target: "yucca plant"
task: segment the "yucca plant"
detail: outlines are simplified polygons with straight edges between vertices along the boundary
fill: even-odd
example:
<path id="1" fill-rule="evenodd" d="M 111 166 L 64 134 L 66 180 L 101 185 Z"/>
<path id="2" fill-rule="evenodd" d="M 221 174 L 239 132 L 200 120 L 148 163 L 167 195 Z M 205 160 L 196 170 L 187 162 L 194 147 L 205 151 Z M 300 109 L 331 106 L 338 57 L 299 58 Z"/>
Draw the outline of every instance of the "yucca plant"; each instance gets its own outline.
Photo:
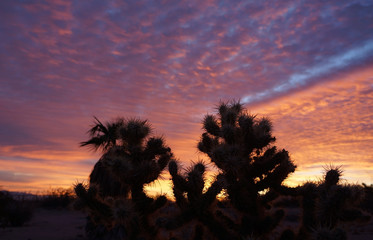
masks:
<path id="1" fill-rule="evenodd" d="M 171 149 L 166 146 L 162 137 L 150 137 L 151 128 L 148 122 L 137 119 L 131 119 L 127 120 L 121 119 L 104 124 L 96 118 L 95 124 L 89 132 L 91 138 L 87 142 L 82 142 L 80 146 L 89 146 L 96 150 L 101 150 L 103 154 L 90 175 L 89 187 L 78 183 L 75 188 L 76 193 L 80 200 L 79 205 L 87 210 L 89 214 L 89 221 L 87 225 L 87 235 L 92 239 L 100 239 L 112 236 L 116 239 L 135 239 L 141 236 L 148 238 L 157 232 L 155 227 L 149 224 L 149 216 L 167 202 L 166 196 L 160 196 L 154 199 L 147 196 L 143 186 L 157 179 L 172 157 Z"/>
<path id="2" fill-rule="evenodd" d="M 208 189 L 205 189 L 206 180 L 204 177 L 206 167 L 203 162 L 199 162 L 190 167 L 185 174 L 180 173 L 179 166 L 176 161 L 171 161 L 169 164 L 169 171 L 172 177 L 173 187 L 173 192 L 176 202 L 176 203 L 180 210 L 175 216 L 170 216 L 159 223 L 159 225 L 169 230 L 177 230 L 181 227 L 195 220 L 194 227 L 193 239 L 206 239 L 208 235 L 212 235 L 214 239 L 234 239 L 234 235 L 230 231 L 223 223 L 216 218 L 214 211 L 217 200 L 216 196 L 220 193 L 223 187 L 224 178 L 220 175 L 217 176 Z"/>
<path id="3" fill-rule="evenodd" d="M 302 215 L 299 230 L 286 229 L 278 238 L 282 240 L 319 239 L 346 239 L 346 231 L 340 227 L 342 222 L 368 220 L 369 216 L 358 207 L 365 194 L 361 186 L 339 184 L 342 172 L 340 168 L 331 166 L 326 169 L 323 179 L 319 182 L 309 182 L 294 188 L 285 186 L 283 182 L 296 168 L 286 150 L 277 148 L 274 144 L 276 139 L 272 135 L 272 124 L 268 118 L 260 118 L 247 112 L 239 101 L 220 103 L 215 114 L 207 114 L 203 120 L 203 133 L 198 144 L 198 149 L 207 156 L 218 169 L 218 173 L 209 188 L 206 188 L 206 163 L 197 162 L 183 172 L 163 138 L 151 136 L 151 128 L 148 122 L 137 119 L 119 119 L 104 124 L 96 118 L 94 125 L 89 131 L 90 139 L 80 144 L 87 146 L 103 154 L 92 170 L 88 184 L 79 183 L 74 187 L 78 198 L 75 206 L 85 209 L 88 214 L 86 230 L 89 239 L 178 239 L 267 239 L 279 224 L 284 215 L 284 209 L 273 210 L 272 204 L 279 195 L 291 196 L 300 201 Z M 144 186 L 156 180 L 167 165 L 172 178 L 173 192 L 175 203 L 169 201 L 166 207 L 162 208 L 167 202 L 166 196 L 149 197 L 144 190 Z M 222 190 L 226 195 L 222 201 L 216 197 Z"/>
<path id="4" fill-rule="evenodd" d="M 203 126 L 204 132 L 198 145 L 198 149 L 207 155 L 211 160 L 221 171 L 226 184 L 225 186 L 230 204 L 241 213 L 241 217 L 235 227 L 238 234 L 244 237 L 249 236 L 261 236 L 273 230 L 277 225 L 285 213 L 281 209 L 271 214 L 265 209 L 270 206 L 269 203 L 278 195 L 272 190 L 280 186 L 290 173 L 294 172 L 296 166 L 292 163 L 286 150 L 279 150 L 272 144 L 276 141 L 272 134 L 272 125 L 268 118 L 259 118 L 246 112 L 241 103 L 234 101 L 229 103 L 221 103 L 218 107 L 218 113 L 214 115 L 206 115 L 203 121 Z M 235 221 L 229 221 L 229 217 L 220 212 L 221 217 L 231 224 Z"/>

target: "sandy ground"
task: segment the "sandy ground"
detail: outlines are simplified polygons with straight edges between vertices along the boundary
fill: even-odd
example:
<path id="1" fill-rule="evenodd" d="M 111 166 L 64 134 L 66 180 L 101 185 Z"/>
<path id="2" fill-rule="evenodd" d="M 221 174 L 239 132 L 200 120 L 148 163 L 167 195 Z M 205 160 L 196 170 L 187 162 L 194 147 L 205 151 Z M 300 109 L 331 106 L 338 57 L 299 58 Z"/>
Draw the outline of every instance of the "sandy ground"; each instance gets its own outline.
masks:
<path id="1" fill-rule="evenodd" d="M 73 211 L 65 210 L 54 210 L 36 209 L 33 216 L 32 220 L 21 227 L 14 227 L 4 228 L 0 229 L 0 239 L 3 240 L 82 240 L 86 238 L 84 237 L 85 215 L 82 213 Z"/>
<path id="2" fill-rule="evenodd" d="M 34 213 L 33 219 L 22 227 L 12 228 L 0 228 L 0 239 L 3 240 L 75 240 L 86 240 L 84 230 L 85 223 L 86 219 L 84 214 L 79 212 L 67 210 L 54 210 L 36 209 Z M 348 233 L 348 239 L 353 240 L 373 240 L 373 219 L 369 223 L 352 225 L 346 226 Z M 294 218 L 290 221 L 289 217 L 285 222 L 281 223 L 282 227 L 292 227 L 297 224 Z"/>

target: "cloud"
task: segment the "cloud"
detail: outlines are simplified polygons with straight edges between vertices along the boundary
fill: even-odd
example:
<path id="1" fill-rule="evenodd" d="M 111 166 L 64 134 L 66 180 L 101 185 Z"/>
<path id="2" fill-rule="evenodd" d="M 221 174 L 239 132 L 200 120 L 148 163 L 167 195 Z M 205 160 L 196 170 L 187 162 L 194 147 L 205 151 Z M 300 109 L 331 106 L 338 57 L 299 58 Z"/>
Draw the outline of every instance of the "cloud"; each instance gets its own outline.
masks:
<path id="1" fill-rule="evenodd" d="M 283 100 L 304 92 L 311 94 L 309 102 L 285 104 L 280 107 L 289 117 L 283 116 L 279 124 L 282 128 L 285 118 L 303 132 L 312 133 L 313 129 L 323 129 L 308 121 L 305 127 L 300 116 L 309 116 L 325 107 L 324 116 L 330 116 L 345 105 L 352 107 L 359 98 L 349 91 L 341 90 L 348 98 L 341 95 L 329 96 L 330 92 L 319 91 L 314 97 L 314 86 L 321 86 L 372 63 L 372 38 L 373 6 L 369 1 L 351 0 L 329 2 L 311 1 L 304 2 L 284 1 L 122 1 L 50 1 L 0 1 L 0 73 L 0 130 L 1 156 L 4 165 L 19 165 L 28 161 L 38 166 L 40 174 L 47 177 L 46 167 L 38 164 L 48 162 L 54 170 L 62 166 L 68 179 L 73 178 L 73 174 L 81 175 L 90 169 L 76 171 L 66 166 L 76 159 L 78 168 L 86 168 L 88 159 L 94 159 L 99 156 L 85 154 L 84 150 L 78 148 L 78 143 L 86 139 L 86 132 L 94 115 L 106 121 L 118 116 L 148 118 L 159 135 L 163 135 L 181 159 L 185 162 L 199 158 L 195 146 L 201 132 L 201 121 L 204 114 L 213 112 L 218 100 L 241 99 L 250 107 L 262 106 L 269 107 L 274 102 Z M 353 123 L 354 129 L 368 128 L 370 115 L 360 119 L 347 119 Z M 34 173 L 35 169 L 28 165 L 23 173 Z M 369 96 L 369 89 L 365 87 L 360 96 Z M 307 135 L 298 135 L 299 142 Z M 366 108 L 357 108 L 357 114 Z M 347 145 L 348 139 L 342 138 Z M 5 171 L 12 171 L 11 166 Z M 361 130 L 359 137 L 364 136 Z"/>
<path id="2" fill-rule="evenodd" d="M 373 131 L 371 123 L 373 117 L 372 112 L 373 99 L 371 95 L 373 88 L 371 82 L 373 74 L 370 66 L 350 73 L 342 78 L 330 79 L 330 82 L 314 86 L 306 90 L 300 91 L 292 95 L 256 107 L 263 114 L 270 117 L 274 124 L 274 133 L 278 140 L 278 145 L 288 150 L 299 167 L 293 178 L 300 179 L 306 175 L 311 177 L 314 171 L 309 171 L 310 167 L 322 170 L 322 166 L 332 163 L 336 165 L 342 165 L 345 170 L 346 179 L 356 182 L 372 181 L 369 177 L 373 171 L 371 167 L 373 156 L 370 147 L 372 141 Z"/>
<path id="3" fill-rule="evenodd" d="M 5 182 L 22 182 L 20 183 L 28 182 L 32 181 L 34 177 L 33 174 L 24 174 L 15 172 L 5 171 L 0 171 L 0 181 Z"/>
<path id="4" fill-rule="evenodd" d="M 282 94 L 299 87 L 309 85 L 311 82 L 332 72 L 336 72 L 344 68 L 353 66 L 367 59 L 371 60 L 371 56 L 373 56 L 373 41 L 368 41 L 361 46 L 351 49 L 336 56 L 333 56 L 329 58 L 324 60 L 316 66 L 312 66 L 304 72 L 300 73 L 295 73 L 290 76 L 288 80 L 264 91 L 251 95 L 243 97 L 242 100 L 243 103 L 250 103 L 267 99 L 274 95 Z"/>

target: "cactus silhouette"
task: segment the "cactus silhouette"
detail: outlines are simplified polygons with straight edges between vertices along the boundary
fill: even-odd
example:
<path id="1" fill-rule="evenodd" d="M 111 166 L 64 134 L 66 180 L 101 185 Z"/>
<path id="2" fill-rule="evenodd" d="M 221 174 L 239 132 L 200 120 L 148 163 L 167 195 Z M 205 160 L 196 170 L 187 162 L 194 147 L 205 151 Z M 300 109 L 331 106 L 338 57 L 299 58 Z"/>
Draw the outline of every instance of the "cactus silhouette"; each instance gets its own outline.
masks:
<path id="1" fill-rule="evenodd" d="M 302 221 L 298 232 L 294 238 L 299 240 L 304 239 L 334 239 L 339 240 L 347 239 L 347 234 L 345 230 L 340 227 L 340 223 L 357 221 L 361 222 L 367 221 L 371 218 L 358 207 L 364 198 L 364 191 L 361 185 L 343 185 L 339 184 L 342 173 L 340 167 L 328 166 L 325 170 L 325 174 L 323 180 L 317 183 L 313 182 L 308 182 L 295 188 L 290 188 L 283 186 L 277 189 L 283 194 L 301 197 Z"/>
<path id="2" fill-rule="evenodd" d="M 112 236 L 116 239 L 136 239 L 140 233 L 150 236 L 156 232 L 155 226 L 150 226 L 148 219 L 149 215 L 168 202 L 165 196 L 160 196 L 155 199 L 148 197 L 144 191 L 144 185 L 152 182 L 157 179 L 173 156 L 169 147 L 165 145 L 163 137 L 149 137 L 151 128 L 147 121 L 136 119 L 125 120 L 121 119 L 104 124 L 96 118 L 95 124 L 89 132 L 91 138 L 87 142 L 82 142 L 80 146 L 90 146 L 95 150 L 101 150 L 103 154 L 90 175 L 90 181 L 87 187 L 82 184 L 77 184 L 75 190 L 80 200 L 80 204 L 87 209 L 90 218 L 87 227 L 87 234 L 92 240 Z"/>
<path id="3" fill-rule="evenodd" d="M 85 210 L 88 214 L 86 229 L 88 239 L 231 239 L 272 239 L 277 237 L 282 240 L 332 239 L 341 240 L 347 239 L 347 233 L 340 223 L 354 221 L 366 221 L 371 218 L 360 209 L 364 196 L 364 190 L 361 186 L 340 184 L 342 172 L 340 167 L 328 166 L 322 179 L 318 182 L 308 182 L 295 188 L 286 186 L 282 183 L 296 168 L 286 150 L 277 148 L 274 144 L 276 139 L 272 135 L 272 125 L 269 119 L 247 113 L 242 104 L 236 101 L 219 104 L 216 114 L 207 114 L 203 120 L 203 132 L 198 143 L 198 150 L 207 155 L 213 165 L 218 168 L 218 174 L 207 189 L 206 184 L 206 164 L 201 161 L 194 164 L 183 172 L 163 138 L 151 136 L 151 127 L 147 121 L 136 119 L 125 119 L 119 118 L 111 122 L 103 123 L 96 118 L 94 124 L 88 133 L 90 138 L 81 144 L 103 153 L 90 174 L 88 184 L 79 183 L 74 186 L 77 197 L 76 207 Z M 280 196 L 294 196 L 292 200 L 299 201 L 302 215 L 299 229 L 287 229 L 277 235 L 274 230 L 279 224 L 285 214 L 285 210 L 277 206 L 277 210 L 272 208 L 274 202 Z M 149 197 L 144 190 L 144 186 L 156 180 L 167 165 L 173 185 L 172 190 L 176 202 L 168 201 L 165 196 Z M 216 198 L 222 190 L 226 194 L 224 199 Z"/>
<path id="4" fill-rule="evenodd" d="M 169 164 L 169 171 L 172 177 L 173 187 L 173 192 L 177 204 L 181 211 L 175 216 L 171 217 L 158 224 L 169 230 L 177 229 L 193 220 L 197 221 L 195 228 L 194 239 L 205 239 L 206 237 L 204 227 L 214 236 L 214 239 L 234 239 L 232 235 L 226 227 L 214 216 L 213 209 L 217 200 L 216 197 L 221 191 L 223 186 L 223 179 L 221 175 L 218 175 L 215 180 L 206 191 L 204 191 L 205 183 L 204 175 L 206 167 L 201 161 L 191 166 L 184 176 L 180 174 L 178 163 L 172 160 Z"/>
<path id="5" fill-rule="evenodd" d="M 265 208 L 270 206 L 268 203 L 278 196 L 272 191 L 276 186 L 280 186 L 289 174 L 294 171 L 296 167 L 290 159 L 287 151 L 283 150 L 278 150 L 273 144 L 275 140 L 271 133 L 272 127 L 271 122 L 266 118 L 262 118 L 258 119 L 255 115 L 248 114 L 244 109 L 242 104 L 235 101 L 228 103 L 221 103 L 218 107 L 218 113 L 215 115 L 206 115 L 203 121 L 203 126 L 204 132 L 198 145 L 198 149 L 207 155 L 216 166 L 221 169 L 224 178 L 226 183 L 226 188 L 229 200 L 233 207 L 239 211 L 242 215 L 240 222 L 236 227 L 240 236 L 257 235 L 262 235 L 271 231 L 280 221 L 284 213 L 280 210 L 271 215 L 266 213 Z M 220 215 L 228 221 L 227 217 L 220 211 Z M 267 195 L 259 194 L 263 191 L 267 191 Z"/>
<path id="6" fill-rule="evenodd" d="M 345 230 L 339 226 L 342 222 L 365 221 L 369 220 L 370 216 L 364 213 L 359 207 L 364 198 L 364 190 L 362 186 L 356 185 L 345 185 L 339 184 L 339 182 L 342 172 L 339 167 L 329 166 L 331 167 L 326 168 L 324 179 L 318 186 L 317 193 L 318 193 L 316 213 L 317 221 L 317 227 L 322 229 L 325 228 L 329 229 L 332 234 L 339 236 L 338 239 L 342 239 L 346 234 Z"/>

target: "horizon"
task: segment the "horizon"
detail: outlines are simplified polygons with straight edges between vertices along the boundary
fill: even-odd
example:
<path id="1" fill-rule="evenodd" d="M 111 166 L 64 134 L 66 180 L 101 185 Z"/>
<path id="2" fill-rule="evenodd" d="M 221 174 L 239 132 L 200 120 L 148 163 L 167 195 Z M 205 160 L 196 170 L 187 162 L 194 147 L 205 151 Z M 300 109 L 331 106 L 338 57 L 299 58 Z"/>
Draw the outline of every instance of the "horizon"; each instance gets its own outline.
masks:
<path id="1" fill-rule="evenodd" d="M 0 73 L 0 189 L 11 191 L 39 192 L 58 187 L 71 187 L 75 182 L 85 181 L 101 155 L 79 147 L 79 143 L 88 139 L 87 131 L 93 123 L 93 115 L 105 123 L 118 117 L 147 119 L 152 126 L 154 135 L 163 136 L 177 158 L 187 167 L 194 161 L 201 159 L 208 160 L 196 147 L 202 132 L 203 115 L 214 113 L 219 101 L 240 100 L 250 113 L 269 117 L 273 124 L 273 135 L 278 140 L 273 144 L 288 151 L 297 168 L 286 182 L 293 185 L 321 178 L 326 165 L 342 166 L 344 183 L 373 184 L 373 14 L 373 2 L 360 0 L 328 2 L 258 1 L 206 1 L 202 3 L 197 1 L 103 1 L 81 2 L 57 0 L 48 2 L 15 0 L 0 2 Z M 169 181 L 159 181 L 149 188 L 150 192 L 170 192 Z M 214 174 L 213 167 L 209 165 L 210 175 Z"/>

